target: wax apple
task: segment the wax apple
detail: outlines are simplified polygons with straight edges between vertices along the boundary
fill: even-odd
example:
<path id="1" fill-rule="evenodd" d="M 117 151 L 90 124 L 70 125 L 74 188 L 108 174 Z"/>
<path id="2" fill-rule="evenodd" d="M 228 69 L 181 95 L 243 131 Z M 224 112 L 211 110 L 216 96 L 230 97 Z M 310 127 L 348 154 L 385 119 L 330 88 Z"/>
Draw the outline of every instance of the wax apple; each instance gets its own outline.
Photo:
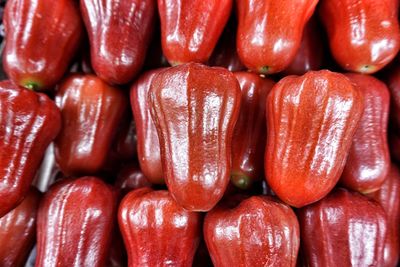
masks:
<path id="1" fill-rule="evenodd" d="M 36 220 L 41 194 L 36 188 L 31 187 L 23 201 L 14 209 L 0 219 L 0 266 L 5 267 L 20 267 L 24 266 L 35 242 L 36 236 Z"/>
<path id="2" fill-rule="evenodd" d="M 60 131 L 61 123 L 61 118 L 60 111 L 51 99 L 42 93 L 36 93 L 18 86 L 10 81 L 1 81 L 0 86 L 0 179 L 0 218 L 19 204 L 26 195 L 38 169 L 46 149 Z"/>
<path id="3" fill-rule="evenodd" d="M 333 56 L 342 68 L 350 71 L 362 73 L 374 73 L 386 66 L 396 55 L 399 50 L 400 44 L 400 33 L 398 19 L 398 0 L 383 0 L 378 2 L 374 0 L 325 0 L 321 1 L 320 16 L 327 30 L 330 47 Z"/>
<path id="4" fill-rule="evenodd" d="M 157 70 L 153 70 L 143 73 L 136 82 L 132 85 L 130 93 L 130 98 L 132 110 L 137 128 L 137 148 L 138 158 L 141 169 L 145 175 L 152 183 L 159 184 L 164 184 L 164 179 L 161 160 L 159 139 L 155 125 L 151 116 L 148 98 L 148 94 L 152 82 L 157 73 L 163 70 L 161 69 Z"/>
<path id="5" fill-rule="evenodd" d="M 110 86 L 99 78 L 93 75 L 80 75 L 76 74 L 69 77 L 61 84 L 56 96 L 56 103 L 60 108 L 62 115 L 62 130 L 55 143 L 55 152 L 56 160 L 62 172 L 67 175 L 93 174 L 99 171 L 104 165 L 118 126 L 127 108 L 128 102 L 123 92 L 117 88 Z"/>
<path id="6" fill-rule="evenodd" d="M 232 142 L 232 161 L 231 180 L 238 188 L 247 189 L 251 187 L 254 181 L 263 179 L 263 156 L 265 151 L 266 135 L 266 120 L 265 122 L 266 97 L 276 82 L 266 78 L 262 78 L 257 74 L 246 72 L 235 72 L 235 76 L 239 82 L 242 93 L 240 112 L 238 120 L 236 124 Z"/>
<path id="7" fill-rule="evenodd" d="M 278 1 L 272 0 L 237 0 L 238 27 L 237 36 L 237 48 L 239 57 L 243 64 L 249 69 L 255 72 L 266 74 L 279 72 L 287 68 L 294 59 L 301 43 L 302 35 L 305 25 L 313 13 L 318 0 L 301 0 L 297 1 L 287 0 L 282 0 Z"/>
<path id="8" fill-rule="evenodd" d="M 152 117 L 156 126 L 160 143 L 162 166 L 168 188 L 173 198 L 186 209 L 192 211 L 208 211 L 221 199 L 229 182 L 229 177 L 231 169 L 231 149 L 233 132 L 239 113 L 241 95 L 238 82 L 234 75 L 226 69 L 209 67 L 196 63 L 190 63 L 167 69 L 157 74 L 152 83 L 149 95 Z"/>
<path id="9" fill-rule="evenodd" d="M 374 198 L 377 202 L 381 204 L 386 213 L 388 222 L 388 235 L 387 233 L 384 249 L 384 262 L 383 266 L 387 267 L 396 266 L 399 260 L 400 246 L 400 177 L 400 173 L 398 167 L 394 164 L 392 164 L 389 172 L 384 182 L 379 191 L 377 191 L 368 195 Z"/>
<path id="10" fill-rule="evenodd" d="M 356 132 L 353 138 L 353 141 L 341 179 L 341 183 L 348 188 L 363 193 L 373 192 L 379 190 L 387 175 L 390 165 L 390 158 L 387 137 L 387 133 L 389 109 L 389 91 L 385 84 L 372 76 L 357 74 L 345 74 L 356 87 L 363 96 L 364 100 L 364 110 Z"/>
<path id="11" fill-rule="evenodd" d="M 4 23 L 6 34 L 6 43 L 3 54 L 3 67 L 9 78 L 19 85 L 27 88 L 41 90 L 50 89 L 62 78 L 74 56 L 80 44 L 83 34 L 83 27 L 77 2 L 69 0 L 9 0 L 4 11 Z"/>
<path id="12" fill-rule="evenodd" d="M 240 199 L 231 200 L 227 200 L 206 214 L 204 225 L 204 236 L 213 262 L 215 267 L 230 266 L 288 266 L 295 267 L 300 241 L 299 225 L 296 216 L 289 206 L 279 201 L 275 198 L 266 196 L 254 196 L 240 202 Z"/>
<path id="13" fill-rule="evenodd" d="M 116 207 L 117 195 L 113 189 L 98 178 L 94 177 L 83 177 L 76 179 L 65 179 L 53 185 L 45 195 L 40 205 L 38 214 L 37 225 L 37 250 L 36 267 L 47 266 L 104 266 L 108 254 L 114 217 L 116 213 Z"/>
<path id="14" fill-rule="evenodd" d="M 387 229 L 387 221 L 385 212 L 379 204 L 358 193 L 348 191 L 344 189 L 338 189 L 330 194 L 325 198 L 318 202 L 301 209 L 298 214 L 300 225 L 302 241 L 302 249 L 305 262 L 311 267 L 318 266 L 383 266 L 383 254 Z"/>
<path id="15" fill-rule="evenodd" d="M 154 191 L 149 188 L 141 188 L 130 193 L 124 198 L 120 206 L 118 216 L 120 228 L 123 236 L 128 255 L 128 266 L 132 267 L 141 266 L 191 266 L 197 248 L 201 233 L 200 214 L 198 213 L 187 211 L 177 204 L 166 190 Z"/>
<path id="16" fill-rule="evenodd" d="M 97 75 L 110 84 L 125 84 L 132 80 L 139 72 L 144 62 L 147 50 L 151 39 L 155 21 L 156 2 L 153 0 L 105 1 L 85 0 L 80 1 L 83 19 L 88 33 L 90 42 L 91 60 L 92 65 Z"/>
<path id="17" fill-rule="evenodd" d="M 158 0 L 158 6 L 161 24 L 161 31 L 162 49 L 165 56 L 171 65 L 177 65 L 185 63 L 194 62 L 205 63 L 209 59 L 230 15 L 232 6 L 232 0 L 193 0 L 189 1 L 177 0 Z"/>
<path id="18" fill-rule="evenodd" d="M 288 76 L 280 81 L 274 86 L 267 99 L 267 146 L 265 158 L 266 177 L 268 183 L 280 199 L 289 204 L 296 207 L 301 207 L 317 201 L 327 195 L 337 183 L 345 165 L 347 156 L 364 107 L 362 96 L 358 89 L 354 87 L 348 78 L 341 74 L 324 70 L 320 71 L 312 71 L 302 76 Z"/>

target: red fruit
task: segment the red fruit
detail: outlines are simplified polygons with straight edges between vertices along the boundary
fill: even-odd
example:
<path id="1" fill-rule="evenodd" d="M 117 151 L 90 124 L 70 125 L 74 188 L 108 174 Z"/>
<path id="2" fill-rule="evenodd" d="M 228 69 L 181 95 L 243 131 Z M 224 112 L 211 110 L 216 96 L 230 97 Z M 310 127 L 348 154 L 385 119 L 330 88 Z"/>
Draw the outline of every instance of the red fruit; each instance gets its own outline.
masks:
<path id="1" fill-rule="evenodd" d="M 155 76 L 164 69 L 158 69 L 149 71 L 141 75 L 137 81 L 132 85 L 130 93 L 130 98 L 132 110 L 137 128 L 137 148 L 138 158 L 141 169 L 146 177 L 148 177 L 149 181 L 155 184 L 164 184 L 164 177 L 162 169 L 160 146 L 157 131 L 150 113 L 150 104 L 148 100 L 148 93 Z"/>
<path id="2" fill-rule="evenodd" d="M 244 200 L 238 205 L 229 201 L 218 206 L 214 209 L 207 213 L 204 224 L 204 237 L 213 262 L 216 267 L 223 266 L 283 266 L 287 267 L 296 265 L 297 256 L 300 243 L 299 226 L 296 216 L 290 207 L 271 197 L 263 196 L 254 196 Z"/>
<path id="3" fill-rule="evenodd" d="M 250 188 L 254 181 L 263 179 L 263 164 L 264 163 L 263 156 L 265 151 L 266 135 L 266 123 L 265 119 L 266 99 L 275 82 L 269 79 L 264 79 L 255 74 L 247 72 L 236 72 L 235 76 L 239 82 L 242 93 L 240 113 L 236 124 L 232 142 L 232 156 L 231 181 L 238 187 L 244 189 Z"/>
<path id="4" fill-rule="evenodd" d="M 357 74 L 345 74 L 363 96 L 364 100 L 364 110 L 357 129 L 355 133 L 344 170 L 340 182 L 348 188 L 361 193 L 366 193 L 379 190 L 387 175 L 390 165 L 390 158 L 387 138 L 387 134 L 389 107 L 389 92 L 385 84 L 372 76 Z"/>
<path id="5" fill-rule="evenodd" d="M 3 63 L 4 69 L 8 76 L 17 84 L 26 88 L 42 90 L 51 88 L 59 81 L 67 70 L 81 42 L 83 33 L 79 9 L 76 1 L 66 0 L 8 0 L 4 13 L 4 23 L 6 34 L 6 43 L 3 54 Z"/>
<path id="6" fill-rule="evenodd" d="M 149 95 L 152 117 L 157 129 L 160 142 L 162 166 L 167 186 L 173 198 L 186 209 L 192 211 L 208 211 L 221 199 L 229 182 L 231 167 L 231 144 L 235 124 L 239 115 L 240 101 L 241 96 L 238 82 L 232 73 L 222 68 L 212 68 L 196 63 L 190 63 L 167 69 L 157 74 L 152 83 Z"/>
<path id="7" fill-rule="evenodd" d="M 118 215 L 119 223 L 122 234 L 128 254 L 128 266 L 132 267 L 137 266 L 191 266 L 199 242 L 200 234 L 200 214 L 188 211 L 184 209 L 176 203 L 170 195 L 168 191 L 153 191 L 149 188 L 142 188 L 129 193 L 123 200 L 120 206 Z"/>
<path id="8" fill-rule="evenodd" d="M 55 144 L 55 152 L 56 160 L 63 173 L 68 175 L 91 174 L 98 172 L 105 163 L 109 151 L 118 126 L 127 107 L 127 99 L 123 92 L 117 88 L 112 87 L 107 84 L 97 77 L 92 75 L 72 75 L 61 84 L 56 97 L 56 102 L 61 111 L 63 127 L 60 134 L 57 138 Z"/>
<path id="9" fill-rule="evenodd" d="M 392 164 L 389 172 L 380 190 L 370 194 L 377 202 L 381 204 L 386 213 L 388 222 L 388 231 L 384 248 L 384 264 L 381 266 L 387 267 L 396 266 L 399 260 L 400 246 L 400 186 L 400 173 L 398 168 L 396 165 Z"/>
<path id="10" fill-rule="evenodd" d="M 400 33 L 398 19 L 398 0 L 325 0 L 321 2 L 320 15 L 327 31 L 332 54 L 336 61 L 346 70 L 363 73 L 375 73 L 389 63 L 396 55 L 400 47 Z"/>
<path id="11" fill-rule="evenodd" d="M 144 62 L 147 50 L 151 39 L 155 21 L 156 4 L 154 0 L 126 0 L 122 1 L 90 0 L 82 0 L 81 3 L 82 16 L 89 36 L 91 53 L 91 63 L 97 75 L 105 81 L 111 84 L 125 84 L 132 80 L 139 72 Z"/>
<path id="12" fill-rule="evenodd" d="M 300 0 L 296 1 L 288 0 L 237 0 L 238 25 L 237 40 L 237 46 L 239 57 L 243 64 L 249 69 L 255 72 L 267 74 L 279 72 L 287 68 L 294 59 L 301 43 L 302 34 L 306 23 L 312 15 L 318 0 Z"/>
<path id="13" fill-rule="evenodd" d="M 348 191 L 344 189 L 338 189 L 330 194 L 325 198 L 318 202 L 301 209 L 298 214 L 300 225 L 302 241 L 302 248 L 304 259 L 309 267 L 318 266 L 383 266 L 383 254 L 387 229 L 387 222 L 385 212 L 379 204 L 357 193 Z"/>
<path id="14" fill-rule="evenodd" d="M 27 193 L 38 169 L 47 148 L 60 131 L 61 123 L 61 118 L 59 110 L 52 100 L 42 93 L 36 93 L 18 86 L 10 81 L 2 81 L 0 84 L 0 179 L 0 218 L 18 205 L 23 199 Z"/>
<path id="15" fill-rule="evenodd" d="M 265 158 L 265 165 L 267 182 L 280 199 L 289 204 L 296 207 L 301 207 L 319 200 L 328 194 L 336 184 L 342 173 L 353 138 L 363 111 L 363 99 L 361 94 L 344 75 L 325 70 L 309 72 L 303 76 L 288 76 L 277 83 L 269 94 L 267 102 L 267 146 Z"/>
<path id="16" fill-rule="evenodd" d="M 189 1 L 179 0 L 158 0 L 158 6 L 161 24 L 161 31 L 162 49 L 165 56 L 171 65 L 175 65 L 192 62 L 205 63 L 209 59 L 231 13 L 232 0 L 193 0 Z"/>
<path id="17" fill-rule="evenodd" d="M 116 195 L 112 188 L 99 179 L 94 177 L 84 177 L 77 179 L 65 179 L 53 185 L 45 195 L 40 205 L 38 216 L 37 229 L 37 252 L 36 267 L 45 266 L 104 266 L 108 254 L 115 213 L 116 203 Z"/>
<path id="18" fill-rule="evenodd" d="M 5 267 L 15 267 L 24 266 L 31 250 L 35 242 L 36 236 L 36 221 L 37 211 L 41 196 L 40 192 L 32 186 L 23 201 L 14 209 L 0 219 L 0 266 Z"/>

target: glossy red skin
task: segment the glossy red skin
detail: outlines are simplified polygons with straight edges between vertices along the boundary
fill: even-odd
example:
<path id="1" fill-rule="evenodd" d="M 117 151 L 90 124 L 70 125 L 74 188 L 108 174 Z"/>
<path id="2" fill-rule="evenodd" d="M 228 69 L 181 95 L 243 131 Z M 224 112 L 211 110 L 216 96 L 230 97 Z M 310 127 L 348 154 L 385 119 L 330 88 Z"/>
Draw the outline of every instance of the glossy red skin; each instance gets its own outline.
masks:
<path id="1" fill-rule="evenodd" d="M 0 266 L 5 267 L 15 267 L 24 266 L 35 241 L 36 233 L 36 217 L 41 195 L 39 191 L 32 186 L 23 201 L 13 210 L 0 219 Z"/>
<path id="2" fill-rule="evenodd" d="M 307 23 L 304 28 L 300 46 L 294 58 L 288 67 L 282 72 L 286 75 L 303 75 L 307 72 L 313 70 L 319 70 L 322 65 L 324 57 L 324 52 L 322 38 L 319 26 L 319 21 L 313 16 Z"/>
<path id="3" fill-rule="evenodd" d="M 174 66 L 185 63 L 194 62 L 205 63 L 209 59 L 218 40 L 229 18 L 232 7 L 232 0 L 193 0 L 189 1 L 181 0 L 158 0 L 158 7 L 161 25 L 161 37 L 163 53 L 170 64 Z"/>
<path id="4" fill-rule="evenodd" d="M 230 207 L 230 203 L 220 205 L 206 214 L 204 225 L 204 237 L 215 267 L 230 266 L 283 266 L 287 267 L 296 265 L 296 261 L 300 243 L 299 224 L 295 214 L 291 208 L 274 198 L 265 196 L 253 196 L 244 200 L 236 207 Z"/>
<path id="5" fill-rule="evenodd" d="M 392 164 L 389 172 L 380 190 L 373 193 L 369 195 L 375 199 L 383 208 L 387 214 L 388 224 L 388 233 L 386 239 L 384 251 L 384 264 L 381 266 L 387 267 L 396 266 L 399 260 L 400 246 L 400 177 L 400 173 L 398 168 L 396 165 Z"/>
<path id="6" fill-rule="evenodd" d="M 318 0 L 301 0 L 297 1 L 287 0 L 282 0 L 278 1 L 272 0 L 237 0 L 238 27 L 237 36 L 237 48 L 239 57 L 243 64 L 249 69 L 255 72 L 266 74 L 276 73 L 281 71 L 288 67 L 295 57 L 297 52 L 300 47 L 303 30 L 307 22 L 313 13 Z"/>
<path id="7" fill-rule="evenodd" d="M 233 72 L 238 71 L 243 71 L 247 69 L 240 60 L 237 53 L 236 44 L 236 35 L 237 25 L 236 21 L 232 18 L 228 22 L 209 60 L 208 65 L 213 66 L 220 66 L 228 69 L 228 70 Z"/>
<path id="8" fill-rule="evenodd" d="M 151 187 L 152 185 L 148 179 L 143 173 L 138 166 L 137 166 L 133 164 L 129 164 L 122 168 L 118 174 L 117 181 L 116 179 L 115 186 L 122 191 L 124 195 L 130 191 L 136 189 L 143 187 Z"/>
<path id="9" fill-rule="evenodd" d="M 277 83 L 269 94 L 267 101 L 267 145 L 265 157 L 265 165 L 267 182 L 280 199 L 294 207 L 301 207 L 317 201 L 327 195 L 338 181 L 342 173 L 353 138 L 363 111 L 363 99 L 361 94 L 344 75 L 325 70 L 320 71 L 311 71 L 302 76 L 288 76 Z"/>
<path id="10" fill-rule="evenodd" d="M 112 188 L 96 177 L 84 177 L 77 179 L 66 179 L 54 184 L 44 196 L 39 208 L 37 223 L 37 252 L 36 267 L 43 266 L 104 266 L 105 262 L 107 258 L 116 208 L 117 196 Z"/>
<path id="11" fill-rule="evenodd" d="M 137 266 L 191 266 L 199 241 L 201 233 L 201 226 L 200 213 L 191 212 L 184 209 L 175 202 L 168 191 L 164 190 L 158 191 L 154 191 L 149 188 L 142 188 L 131 192 L 122 201 L 119 208 L 118 218 L 120 227 L 128 254 L 128 266 L 132 267 Z"/>
<path id="12" fill-rule="evenodd" d="M 151 40 L 155 21 L 156 5 L 155 0 L 116 0 L 112 1 L 102 0 L 82 0 L 81 3 L 82 16 L 89 36 L 91 52 L 91 59 L 92 65 L 97 75 L 105 81 L 111 84 L 125 84 L 132 80 L 139 72 L 144 62 L 147 50 Z"/>
<path id="13" fill-rule="evenodd" d="M 83 34 L 79 8 L 78 4 L 74 1 L 68 0 L 8 0 L 4 14 L 4 22 L 7 41 L 3 53 L 3 63 L 4 69 L 10 79 L 20 86 L 42 90 L 43 89 L 49 89 L 53 86 L 62 78 L 79 46 Z"/>
<path id="14" fill-rule="evenodd" d="M 119 172 L 115 184 L 116 189 L 119 191 L 119 199 L 122 200 L 122 198 L 132 190 L 144 187 L 151 187 L 152 185 L 149 181 L 143 174 L 139 168 L 135 163 L 131 163 L 124 166 Z M 119 227 L 117 225 L 114 229 L 111 248 L 110 249 L 110 255 L 106 266 L 114 267 L 127 266 L 127 255 Z"/>
<path id="15" fill-rule="evenodd" d="M 94 75 L 72 75 L 61 84 L 56 96 L 56 102 L 61 111 L 63 127 L 55 142 L 55 152 L 56 160 L 62 172 L 67 175 L 71 175 L 92 174 L 98 172 L 104 164 L 110 149 L 117 127 L 120 122 L 127 107 L 128 103 L 124 94 L 121 90 L 110 86 Z"/>
<path id="16" fill-rule="evenodd" d="M 116 189 L 119 193 L 119 200 L 123 200 L 121 199 L 132 190 L 144 187 L 151 187 L 152 185 L 148 180 L 143 174 L 139 168 L 136 163 L 131 162 L 124 166 L 119 172 L 116 180 L 114 185 Z M 114 228 L 112 240 L 112 244 L 110 248 L 110 254 L 106 266 L 114 267 L 118 267 L 127 266 L 127 255 L 119 227 L 117 224 Z"/>
<path id="17" fill-rule="evenodd" d="M 399 50 L 400 44 L 400 32 L 399 30 L 397 0 L 325 0 L 321 2 L 320 15 L 327 31 L 332 54 L 336 61 L 346 70 L 363 73 L 375 73 L 389 63 L 396 55 Z"/>
<path id="18" fill-rule="evenodd" d="M 9 81 L 2 81 L 0 84 L 0 152 L 0 218 L 19 204 L 26 195 L 38 169 L 46 149 L 56 136 L 60 130 L 61 124 L 61 116 L 59 110 L 52 100 L 42 93 L 36 93 L 18 86 Z"/>
<path id="19" fill-rule="evenodd" d="M 164 184 L 164 177 L 162 169 L 160 146 L 157 131 L 152 118 L 148 98 L 148 93 L 155 76 L 164 69 L 159 69 L 157 70 L 153 70 L 143 73 L 135 82 L 132 86 L 130 92 L 130 98 L 132 110 L 137 128 L 137 151 L 140 167 L 146 177 L 148 177 L 149 181 L 155 184 Z"/>
<path id="20" fill-rule="evenodd" d="M 302 248 L 307 265 L 311 267 L 316 266 L 383 266 L 383 251 L 387 229 L 387 222 L 385 212 L 379 204 L 355 192 L 351 192 L 344 189 L 339 189 L 334 191 L 325 198 L 318 202 L 303 208 L 298 212 L 302 241 Z"/>
<path id="21" fill-rule="evenodd" d="M 363 95 L 364 101 L 364 111 L 354 136 L 345 167 L 340 180 L 341 184 L 348 188 L 361 193 L 367 193 L 379 190 L 388 173 L 390 165 L 390 158 L 387 135 L 390 96 L 389 91 L 385 84 L 377 79 L 371 76 L 359 74 L 345 74 L 354 85 L 358 87 L 358 91 Z"/>
<path id="22" fill-rule="evenodd" d="M 149 95 L 152 117 L 157 129 L 160 142 L 162 166 L 167 186 L 173 198 L 186 209 L 192 211 L 207 211 L 213 208 L 222 197 L 228 185 L 231 168 L 231 150 L 234 127 L 239 114 L 241 95 L 238 82 L 233 74 L 224 68 L 212 68 L 196 63 L 190 63 L 167 69 L 157 74 L 152 83 Z"/>
<path id="23" fill-rule="evenodd" d="M 236 124 L 232 141 L 232 156 L 231 181 L 238 187 L 244 189 L 249 189 L 255 180 L 260 180 L 263 178 L 264 166 L 263 168 L 266 139 L 266 119 L 265 121 L 266 99 L 268 94 L 276 82 L 269 79 L 264 79 L 256 74 L 248 72 L 236 72 L 234 74 L 238 81 L 242 92 L 240 112 L 239 117 Z"/>

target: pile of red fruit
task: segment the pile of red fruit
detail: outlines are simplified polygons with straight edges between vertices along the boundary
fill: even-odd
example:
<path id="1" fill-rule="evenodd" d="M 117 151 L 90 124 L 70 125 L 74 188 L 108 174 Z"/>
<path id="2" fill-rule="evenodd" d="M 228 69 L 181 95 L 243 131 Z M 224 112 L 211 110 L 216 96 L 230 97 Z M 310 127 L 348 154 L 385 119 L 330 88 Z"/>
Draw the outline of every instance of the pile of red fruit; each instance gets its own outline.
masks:
<path id="1" fill-rule="evenodd" d="M 212 266 L 243 267 L 276 266 L 283 267 L 306 266 L 339 267 L 356 266 L 396 267 L 399 261 L 400 239 L 400 113 L 400 60 L 395 57 L 400 50 L 399 0 L 40 0 L 8 0 L 4 12 L 3 70 L 8 79 L 0 82 L 0 266 L 111 266 Z"/>

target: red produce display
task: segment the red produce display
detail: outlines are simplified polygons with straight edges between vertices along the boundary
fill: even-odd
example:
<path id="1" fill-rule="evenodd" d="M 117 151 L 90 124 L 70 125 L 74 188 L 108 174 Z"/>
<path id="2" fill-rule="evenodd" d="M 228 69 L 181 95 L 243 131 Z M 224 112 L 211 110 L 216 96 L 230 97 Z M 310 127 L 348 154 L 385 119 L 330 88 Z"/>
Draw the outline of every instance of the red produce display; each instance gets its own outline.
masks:
<path id="1" fill-rule="evenodd" d="M 400 255 L 400 35 L 399 0 L 38 0 L 0 0 L 0 48 L 1 54 L 0 83 L 0 266 L 119 267 L 133 266 L 214 267 L 302 266 L 335 267 L 397 267 Z"/>

